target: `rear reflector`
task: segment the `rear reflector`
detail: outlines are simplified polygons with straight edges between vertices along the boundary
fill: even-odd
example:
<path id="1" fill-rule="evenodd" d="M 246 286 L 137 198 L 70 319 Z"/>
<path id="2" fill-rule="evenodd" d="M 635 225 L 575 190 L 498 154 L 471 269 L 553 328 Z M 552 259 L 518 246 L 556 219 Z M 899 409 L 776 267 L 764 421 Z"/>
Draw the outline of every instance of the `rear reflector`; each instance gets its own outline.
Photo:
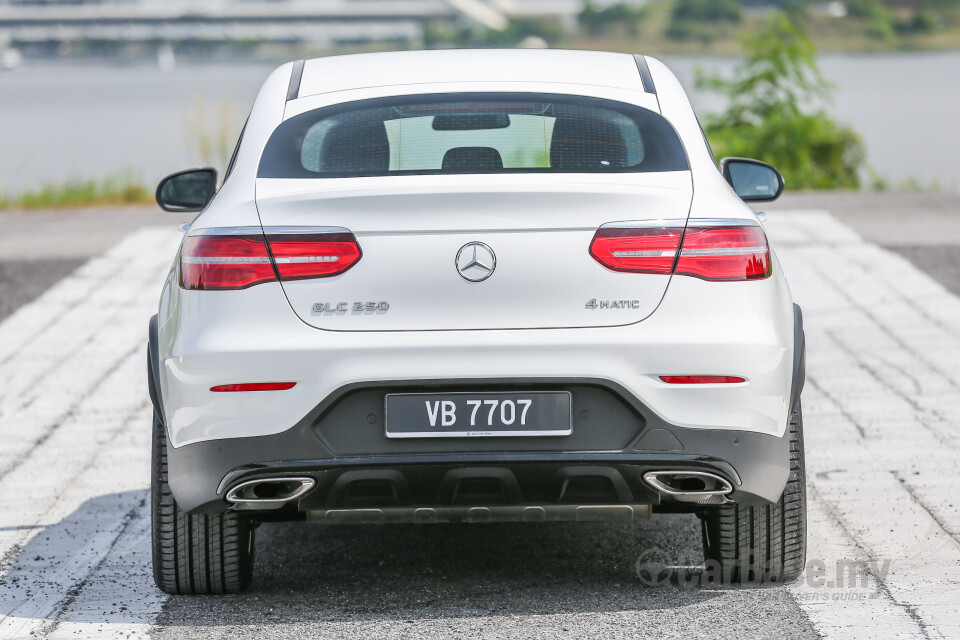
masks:
<path id="1" fill-rule="evenodd" d="M 671 274 L 682 235 L 683 229 L 678 227 L 660 227 L 656 228 L 601 228 L 596 233 L 590 247 L 590 254 L 603 265 L 615 271 L 639 273 L 662 274 Z"/>
<path id="2" fill-rule="evenodd" d="M 660 379 L 664 382 L 672 384 L 717 384 L 742 383 L 746 381 L 743 377 L 730 376 L 660 376 Z"/>
<path id="3" fill-rule="evenodd" d="M 287 390 L 292 388 L 297 384 L 294 382 L 273 382 L 269 383 L 254 383 L 232 384 L 222 385 L 211 387 L 210 391 L 217 392 L 237 392 L 260 391 L 272 391 Z"/>
<path id="4" fill-rule="evenodd" d="M 590 255 L 607 268 L 617 271 L 634 273 L 687 275 L 713 281 L 741 281 L 767 278 L 771 273 L 770 252 L 764 232 L 759 226 L 710 226 L 708 222 L 706 226 L 691 226 L 685 229 L 677 227 L 625 228 L 602 228 L 597 231 L 590 246 Z"/>
<path id="5" fill-rule="evenodd" d="M 292 280 L 328 277 L 342 274 L 358 262 L 362 254 L 353 233 L 283 234 L 268 234 L 267 239 L 280 279 L 285 281 Z"/>
<path id="6" fill-rule="evenodd" d="M 247 235 L 204 235 L 187 237 L 181 251 L 181 286 L 186 289 L 203 290 L 243 289 L 258 284 L 277 279 L 262 235 L 251 234 Z"/>

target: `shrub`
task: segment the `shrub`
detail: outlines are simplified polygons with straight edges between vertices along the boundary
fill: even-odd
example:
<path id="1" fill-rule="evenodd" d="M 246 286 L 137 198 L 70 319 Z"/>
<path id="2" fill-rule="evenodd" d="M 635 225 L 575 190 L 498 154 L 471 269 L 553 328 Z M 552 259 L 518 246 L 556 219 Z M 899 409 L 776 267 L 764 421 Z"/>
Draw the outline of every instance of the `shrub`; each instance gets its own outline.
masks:
<path id="1" fill-rule="evenodd" d="M 563 27 L 556 20 L 533 18 L 511 19 L 506 28 L 499 30 L 477 27 L 466 27 L 449 25 L 441 23 L 427 23 L 424 33 L 424 47 L 429 48 L 458 47 L 513 47 L 526 38 L 532 36 L 538 37 L 549 43 L 557 40 L 563 33 Z"/>
<path id="2" fill-rule="evenodd" d="M 607 34 L 614 31 L 618 28 L 623 28 L 630 35 L 637 35 L 641 24 L 646 17 L 646 11 L 645 7 L 625 2 L 620 2 L 601 8 L 596 7 L 592 2 L 587 1 L 578 16 L 578 24 L 588 35 L 597 36 Z"/>
<path id="3" fill-rule="evenodd" d="M 858 188 L 866 151 L 860 138 L 851 128 L 835 122 L 822 110 L 806 113 L 804 107 L 829 98 L 832 88 L 822 76 L 816 64 L 814 46 L 800 27 L 783 14 L 777 13 L 771 16 L 754 35 L 749 35 L 742 41 L 747 54 L 730 79 L 698 73 L 697 85 L 725 94 L 730 102 L 727 111 L 705 118 L 705 131 L 717 155 L 751 157 L 770 162 L 780 169 L 790 187 L 812 189 Z"/>
<path id="4" fill-rule="evenodd" d="M 718 23 L 726 22 L 730 23 L 739 22 L 742 18 L 741 6 L 738 0 L 677 0 L 672 10 L 670 22 L 665 32 L 667 37 L 680 40 L 697 37 L 707 41 L 713 38 L 713 27 Z"/>

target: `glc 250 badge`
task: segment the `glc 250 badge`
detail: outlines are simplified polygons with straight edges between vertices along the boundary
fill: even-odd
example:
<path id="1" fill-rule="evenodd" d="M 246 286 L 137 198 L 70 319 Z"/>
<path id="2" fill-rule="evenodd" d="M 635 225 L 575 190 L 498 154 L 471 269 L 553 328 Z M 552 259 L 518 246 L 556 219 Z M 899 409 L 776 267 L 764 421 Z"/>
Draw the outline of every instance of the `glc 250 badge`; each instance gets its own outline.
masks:
<path id="1" fill-rule="evenodd" d="M 348 311 L 355 313 L 372 313 L 376 312 L 383 313 L 389 311 L 389 303 L 386 301 L 369 301 L 365 302 L 342 302 L 334 303 L 322 302 L 314 303 L 312 309 L 314 313 L 344 313 Z"/>
<path id="2" fill-rule="evenodd" d="M 598 300 L 594 298 L 588 301 L 585 305 L 585 309 L 591 310 L 622 309 L 639 309 L 640 305 L 639 300 Z"/>

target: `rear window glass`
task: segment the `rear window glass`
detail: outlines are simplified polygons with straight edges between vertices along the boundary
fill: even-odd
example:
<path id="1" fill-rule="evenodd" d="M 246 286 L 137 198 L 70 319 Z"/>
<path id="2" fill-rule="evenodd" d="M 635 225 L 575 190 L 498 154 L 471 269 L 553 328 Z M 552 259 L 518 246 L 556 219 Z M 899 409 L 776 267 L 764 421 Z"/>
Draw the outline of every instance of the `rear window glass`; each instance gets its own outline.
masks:
<path id="1" fill-rule="evenodd" d="M 271 136 L 262 155 L 258 176 L 264 178 L 308 178 L 426 174 L 540 172 L 650 172 L 687 170 L 688 166 L 684 149 L 673 127 L 659 114 L 625 103 L 587 97 L 540 94 L 469 93 L 387 98 L 345 103 L 300 114 L 282 123 Z"/>

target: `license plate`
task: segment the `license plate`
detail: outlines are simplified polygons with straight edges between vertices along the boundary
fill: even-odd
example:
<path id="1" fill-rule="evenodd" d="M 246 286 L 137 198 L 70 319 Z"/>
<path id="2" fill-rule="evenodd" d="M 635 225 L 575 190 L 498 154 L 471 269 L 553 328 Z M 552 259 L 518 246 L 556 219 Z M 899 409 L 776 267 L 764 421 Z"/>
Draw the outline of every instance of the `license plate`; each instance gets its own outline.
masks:
<path id="1" fill-rule="evenodd" d="M 571 393 L 563 391 L 519 393 L 451 393 L 439 394 L 419 393 L 386 395 L 386 437 L 391 438 L 466 437 L 513 436 L 565 436 L 571 434 Z"/>

